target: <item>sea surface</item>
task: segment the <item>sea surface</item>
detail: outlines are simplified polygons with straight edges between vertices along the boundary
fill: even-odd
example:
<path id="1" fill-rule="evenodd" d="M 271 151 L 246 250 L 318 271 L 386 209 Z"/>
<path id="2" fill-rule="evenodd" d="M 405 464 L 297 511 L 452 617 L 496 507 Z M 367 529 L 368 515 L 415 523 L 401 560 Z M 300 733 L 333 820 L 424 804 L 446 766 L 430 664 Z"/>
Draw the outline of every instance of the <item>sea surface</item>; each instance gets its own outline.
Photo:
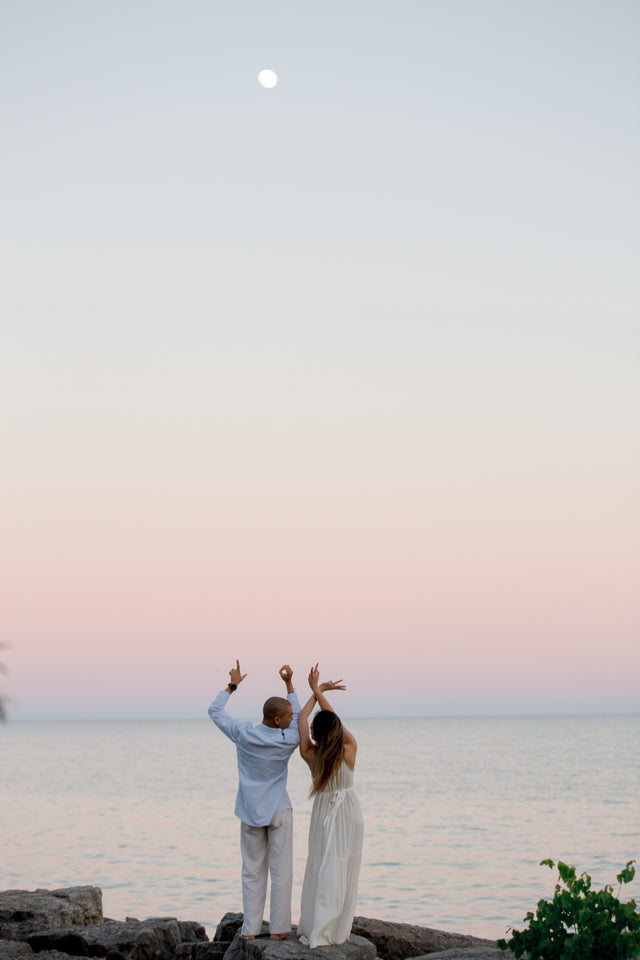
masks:
<path id="1" fill-rule="evenodd" d="M 540 897 L 552 897 L 556 874 L 538 863 L 545 858 L 562 859 L 591 874 L 598 886 L 611 882 L 628 860 L 640 857 L 640 715 L 571 717 L 353 719 L 346 722 L 359 741 L 356 781 L 365 815 L 366 829 L 357 914 L 497 938 L 521 922 Z M 15 722 L 0 726 L 0 889 L 35 889 L 91 884 L 102 887 L 105 917 L 171 916 L 203 922 L 210 936 L 226 911 L 241 911 L 239 825 L 233 814 L 236 781 L 235 750 L 206 717 L 201 721 Z M 308 770 L 297 753 L 290 762 L 289 791 L 293 802 L 295 830 L 293 920 L 297 920 L 310 811 Z M 636 879 L 622 891 L 623 899 L 640 898 L 640 882 Z"/>

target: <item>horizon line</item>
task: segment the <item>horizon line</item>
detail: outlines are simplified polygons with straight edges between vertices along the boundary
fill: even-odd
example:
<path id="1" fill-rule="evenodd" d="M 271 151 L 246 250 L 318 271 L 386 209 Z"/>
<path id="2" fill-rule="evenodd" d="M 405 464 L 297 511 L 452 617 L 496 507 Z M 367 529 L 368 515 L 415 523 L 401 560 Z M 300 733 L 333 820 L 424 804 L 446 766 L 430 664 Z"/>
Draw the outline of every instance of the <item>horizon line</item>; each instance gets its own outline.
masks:
<path id="1" fill-rule="evenodd" d="M 581 711 L 561 712 L 553 711 L 549 712 L 493 713 L 446 714 L 432 713 L 427 714 L 417 713 L 395 714 L 340 714 L 351 721 L 370 720 L 405 720 L 409 719 L 442 720 L 525 719 L 599 717 L 627 717 L 640 716 L 640 710 L 606 711 L 599 710 L 594 712 Z M 168 723 L 191 722 L 211 722 L 206 715 L 176 716 L 172 717 L 152 716 L 80 716 L 58 717 L 8 717 L 1 723 L 0 727 L 14 723 L 67 723 L 88 722 L 103 723 L 164 722 Z"/>

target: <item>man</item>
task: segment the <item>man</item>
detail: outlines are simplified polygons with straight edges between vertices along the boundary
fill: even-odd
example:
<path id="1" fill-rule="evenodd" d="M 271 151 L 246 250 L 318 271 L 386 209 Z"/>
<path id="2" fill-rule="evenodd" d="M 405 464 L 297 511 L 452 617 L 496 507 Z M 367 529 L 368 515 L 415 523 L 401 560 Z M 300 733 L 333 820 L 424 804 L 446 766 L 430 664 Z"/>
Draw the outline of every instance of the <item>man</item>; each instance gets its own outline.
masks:
<path id="1" fill-rule="evenodd" d="M 279 673 L 286 686 L 287 698 L 271 697 L 264 704 L 262 722 L 254 726 L 250 721 L 240 723 L 224 711 L 228 699 L 247 675 L 241 672 L 238 659 L 235 667 L 229 671 L 230 683 L 218 695 L 209 708 L 208 715 L 224 734 L 236 744 L 239 783 L 234 812 L 241 822 L 242 888 L 244 919 L 241 934 L 244 939 L 253 939 L 261 930 L 269 872 L 271 877 L 270 939 L 283 940 L 291 931 L 291 901 L 293 862 L 293 830 L 292 805 L 286 789 L 289 758 L 300 743 L 297 722 L 300 705 L 292 684 L 292 668 L 288 665 L 281 666 Z"/>

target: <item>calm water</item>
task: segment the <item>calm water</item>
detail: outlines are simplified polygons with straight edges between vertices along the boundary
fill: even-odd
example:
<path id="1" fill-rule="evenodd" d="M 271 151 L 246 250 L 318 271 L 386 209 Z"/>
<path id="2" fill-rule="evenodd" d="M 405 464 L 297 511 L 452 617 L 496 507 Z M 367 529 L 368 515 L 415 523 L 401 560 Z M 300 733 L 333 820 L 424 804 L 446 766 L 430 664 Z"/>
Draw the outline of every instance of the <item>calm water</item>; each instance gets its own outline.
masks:
<path id="1" fill-rule="evenodd" d="M 351 720 L 349 724 L 360 744 L 356 777 L 367 824 L 358 905 L 360 915 L 409 922 L 490 937 L 500 937 L 511 924 L 518 926 L 539 897 L 552 895 L 555 874 L 537 865 L 544 857 L 561 858 L 590 873 L 598 883 L 612 882 L 627 860 L 640 857 L 640 715 L 614 717 Z M 240 910 L 238 824 L 233 815 L 236 777 L 234 748 L 208 720 L 176 722 L 13 723 L 0 728 L 1 803 L 0 808 L 0 888 L 55 887 L 89 883 L 102 887 L 106 917 L 172 915 L 203 922 L 211 934 L 225 911 Z M 307 770 L 297 754 L 291 759 L 289 781 L 295 814 L 294 923 L 298 909 L 310 811 Z M 623 894 L 640 898 L 640 883 L 636 879 Z"/>

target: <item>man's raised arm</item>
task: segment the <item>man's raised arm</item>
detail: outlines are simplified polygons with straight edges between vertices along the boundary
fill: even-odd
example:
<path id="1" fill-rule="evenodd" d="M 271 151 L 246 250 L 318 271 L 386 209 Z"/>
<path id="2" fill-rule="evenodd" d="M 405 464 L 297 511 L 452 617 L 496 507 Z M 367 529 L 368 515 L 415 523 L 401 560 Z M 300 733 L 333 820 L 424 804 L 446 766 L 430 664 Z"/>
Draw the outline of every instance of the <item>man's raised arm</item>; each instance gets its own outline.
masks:
<path id="1" fill-rule="evenodd" d="M 280 668 L 279 673 L 286 685 L 287 693 L 287 698 L 291 705 L 292 709 L 292 717 L 291 724 L 287 732 L 287 739 L 293 738 L 293 742 L 297 743 L 299 739 L 298 730 L 298 717 L 301 709 L 298 697 L 293 686 L 292 679 L 293 671 L 289 664 L 285 664 Z"/>
<path id="2" fill-rule="evenodd" d="M 239 727 L 238 721 L 228 715 L 225 708 L 230 695 L 236 690 L 238 686 L 244 679 L 247 675 L 241 673 L 239 662 L 240 661 L 236 660 L 236 667 L 229 670 L 230 681 L 226 688 L 220 692 L 211 704 L 208 710 L 208 714 L 210 718 L 223 733 L 231 739 L 235 740 L 237 731 Z"/>
<path id="3" fill-rule="evenodd" d="M 279 670 L 279 674 L 281 678 L 282 678 L 286 685 L 287 693 L 290 694 L 294 693 L 294 688 L 292 682 L 293 671 L 289 664 L 284 664 Z"/>

